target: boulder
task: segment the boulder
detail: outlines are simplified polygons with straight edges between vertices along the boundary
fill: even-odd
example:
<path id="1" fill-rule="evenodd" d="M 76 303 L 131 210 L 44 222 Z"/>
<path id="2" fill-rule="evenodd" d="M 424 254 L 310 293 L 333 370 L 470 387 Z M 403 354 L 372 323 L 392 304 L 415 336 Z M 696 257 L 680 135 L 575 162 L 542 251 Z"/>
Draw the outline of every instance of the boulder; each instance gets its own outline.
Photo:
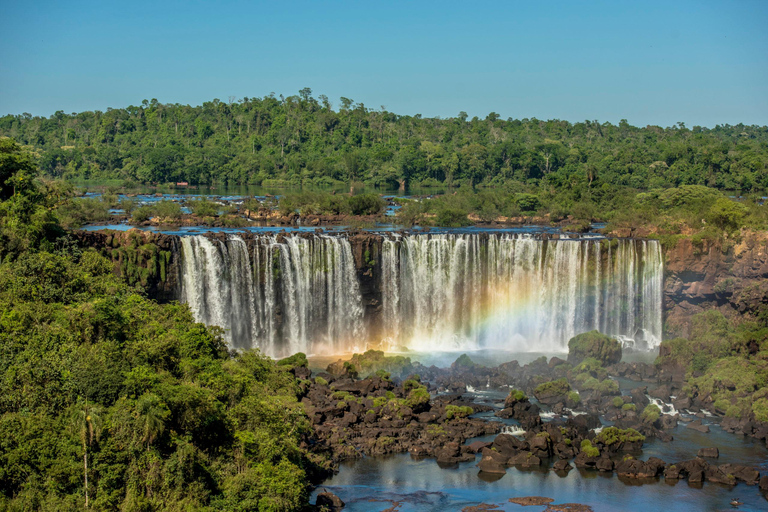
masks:
<path id="1" fill-rule="evenodd" d="M 567 361 L 574 366 L 577 365 L 587 358 L 595 358 L 605 366 L 620 362 L 622 354 L 621 343 L 617 340 L 595 330 L 580 334 L 570 339 L 568 343 L 569 350 Z"/>
<path id="2" fill-rule="evenodd" d="M 316 502 L 316 507 L 324 507 L 332 512 L 336 512 L 341 510 L 344 508 L 345 504 L 338 496 L 333 493 L 327 491 L 322 493 L 318 494 Z"/>
<path id="3" fill-rule="evenodd" d="M 688 424 L 686 427 L 687 428 L 693 429 L 703 433 L 709 433 L 710 431 L 709 426 L 707 425 L 703 425 L 701 419 L 697 419 Z"/>
<path id="4" fill-rule="evenodd" d="M 491 456 L 483 456 L 478 466 L 481 471 L 488 473 L 492 473 L 503 474 L 507 472 L 503 464 Z"/>
<path id="5" fill-rule="evenodd" d="M 768 493 L 768 475 L 765 475 L 760 478 L 759 483 L 759 490 L 764 494 Z"/>
<path id="6" fill-rule="evenodd" d="M 508 461 L 508 464 L 518 466 L 524 468 L 528 468 L 537 467 L 541 465 L 541 459 L 530 452 L 524 451 L 513 457 Z"/>
<path id="7" fill-rule="evenodd" d="M 553 470 L 558 471 L 568 471 L 572 469 L 572 468 L 571 464 L 566 460 L 563 459 L 556 461 L 553 466 Z"/>
<path id="8" fill-rule="evenodd" d="M 719 451 L 717 447 L 708 447 L 706 448 L 702 448 L 698 450 L 697 455 L 698 457 L 715 458 L 719 458 Z"/>
<path id="9" fill-rule="evenodd" d="M 609 458 L 605 457 L 602 457 L 597 460 L 595 467 L 600 471 L 605 472 L 609 472 L 613 471 L 614 467 L 613 461 Z"/>

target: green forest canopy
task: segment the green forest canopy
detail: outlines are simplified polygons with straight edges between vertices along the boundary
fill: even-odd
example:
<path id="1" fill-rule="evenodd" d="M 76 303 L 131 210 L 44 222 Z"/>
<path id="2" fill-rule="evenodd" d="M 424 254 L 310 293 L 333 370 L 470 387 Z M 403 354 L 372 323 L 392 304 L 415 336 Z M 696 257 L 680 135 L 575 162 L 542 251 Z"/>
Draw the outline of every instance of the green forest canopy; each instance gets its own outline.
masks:
<path id="1" fill-rule="evenodd" d="M 144 100 L 140 106 L 69 114 L 59 111 L 48 118 L 25 114 L 0 117 L 0 133 L 38 150 L 41 170 L 49 176 L 79 179 L 119 178 L 143 183 L 188 182 L 192 184 L 249 184 L 271 186 L 324 186 L 353 181 L 388 189 L 402 185 L 496 186 L 515 182 L 526 186 L 583 187 L 601 183 L 638 189 L 652 189 L 694 184 L 745 192 L 768 190 L 768 126 L 723 125 L 712 128 L 676 126 L 637 128 L 623 120 L 617 125 L 592 121 L 580 122 L 502 119 L 493 111 L 484 119 L 468 118 L 465 112 L 448 119 L 399 115 L 342 98 L 336 111 L 324 94 L 315 99 L 307 87 L 297 95 L 222 101 L 216 99 L 197 107 Z"/>

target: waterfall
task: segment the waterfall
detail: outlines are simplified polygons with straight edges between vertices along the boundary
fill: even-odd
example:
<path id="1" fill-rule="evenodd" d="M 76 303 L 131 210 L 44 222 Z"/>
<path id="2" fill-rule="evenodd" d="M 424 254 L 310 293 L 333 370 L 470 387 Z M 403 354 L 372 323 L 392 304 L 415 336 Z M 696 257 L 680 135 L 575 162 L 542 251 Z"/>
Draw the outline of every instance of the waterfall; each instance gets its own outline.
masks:
<path id="1" fill-rule="evenodd" d="M 362 335 L 363 308 L 351 246 L 346 239 L 324 236 L 311 238 L 266 236 L 258 239 L 249 257 L 247 245 L 241 237 L 231 236 L 225 241 L 213 241 L 204 236 L 191 236 L 182 238 L 183 262 L 182 301 L 188 304 L 196 320 L 223 328 L 225 340 L 234 348 L 258 348 L 270 355 L 281 356 L 301 351 L 308 353 L 339 353 L 357 345 Z"/>
<path id="2" fill-rule="evenodd" d="M 663 260 L 659 243 L 653 240 L 543 239 L 531 235 L 468 233 L 462 234 L 378 234 L 381 250 L 376 259 L 356 262 L 348 235 L 257 235 L 247 240 L 233 234 L 223 241 L 196 235 L 182 238 L 182 301 L 187 303 L 198 321 L 223 328 L 226 340 L 234 348 L 257 348 L 274 357 L 302 351 L 309 354 L 335 354 L 372 348 L 440 351 L 485 349 L 544 352 L 564 352 L 569 338 L 594 328 L 621 340 L 627 347 L 656 348 L 661 340 Z M 361 285 L 365 278 L 366 288 L 365 310 Z"/>
<path id="3" fill-rule="evenodd" d="M 661 339 L 662 261 L 659 244 L 655 241 L 585 239 L 581 240 L 541 240 L 531 236 L 460 234 L 408 236 L 384 241 L 382 261 L 384 323 L 390 328 L 387 340 L 417 351 L 492 349 L 520 351 L 559 352 L 566 350 L 568 340 L 579 333 L 595 329 L 618 338 L 627 346 L 638 348 L 655 348 Z"/>

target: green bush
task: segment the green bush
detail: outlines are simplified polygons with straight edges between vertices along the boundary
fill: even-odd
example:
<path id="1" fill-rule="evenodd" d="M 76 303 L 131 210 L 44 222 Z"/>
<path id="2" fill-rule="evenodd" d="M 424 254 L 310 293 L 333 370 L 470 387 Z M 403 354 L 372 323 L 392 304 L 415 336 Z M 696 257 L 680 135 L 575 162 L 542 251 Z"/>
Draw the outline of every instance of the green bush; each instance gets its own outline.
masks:
<path id="1" fill-rule="evenodd" d="M 617 363 L 621 360 L 622 353 L 621 344 L 615 339 L 602 334 L 595 330 L 577 335 L 569 340 L 568 345 L 569 349 L 568 358 L 568 362 L 575 366 L 587 358 L 594 358 L 603 365 L 607 365 Z"/>
<path id="2" fill-rule="evenodd" d="M 448 419 L 459 418 L 463 418 L 472 415 L 473 411 L 472 407 L 467 406 L 463 406 L 447 405 L 445 410 L 446 418 Z"/>
<path id="3" fill-rule="evenodd" d="M 644 436 L 635 430 L 630 428 L 626 429 L 621 429 L 612 426 L 610 427 L 606 427 L 595 437 L 595 442 L 608 446 L 618 443 L 633 443 L 646 440 Z"/>
<path id="4" fill-rule="evenodd" d="M 581 452 L 585 454 L 586 456 L 591 457 L 600 457 L 600 452 L 599 448 L 595 447 L 589 439 L 584 439 L 581 443 Z"/>
<path id="5" fill-rule="evenodd" d="M 643 422 L 650 424 L 654 423 L 659 419 L 661 415 L 661 411 L 659 407 L 652 403 L 647 405 L 641 414 L 641 418 Z"/>

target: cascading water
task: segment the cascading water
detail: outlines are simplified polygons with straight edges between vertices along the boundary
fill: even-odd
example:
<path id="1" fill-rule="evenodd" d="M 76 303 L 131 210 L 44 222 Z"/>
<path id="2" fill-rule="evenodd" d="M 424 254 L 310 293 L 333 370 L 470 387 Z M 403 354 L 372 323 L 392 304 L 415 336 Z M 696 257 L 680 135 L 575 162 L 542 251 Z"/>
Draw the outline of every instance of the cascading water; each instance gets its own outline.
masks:
<path id="1" fill-rule="evenodd" d="M 485 349 L 545 352 L 564 352 L 571 336 L 594 329 L 621 339 L 625 344 L 641 348 L 655 348 L 661 340 L 662 260 L 660 247 L 657 241 L 581 239 L 546 240 L 528 236 L 476 234 L 417 234 L 381 236 L 381 254 L 374 265 L 367 255 L 359 273 L 373 276 L 376 306 L 364 314 L 361 287 L 350 241 L 345 236 L 262 235 L 248 242 L 235 235 L 222 242 L 201 236 L 182 238 L 183 262 L 182 301 L 187 302 L 198 321 L 224 328 L 227 341 L 235 348 L 258 348 L 274 357 L 301 351 L 312 354 L 331 354 L 364 350 L 369 347 L 438 351 Z"/>
<path id="2" fill-rule="evenodd" d="M 619 240 L 545 240 L 507 235 L 444 234 L 408 236 L 383 242 L 382 273 L 386 277 L 383 298 L 385 324 L 391 329 L 389 339 L 416 351 L 461 350 L 484 348 L 517 351 L 557 352 L 566 350 L 568 340 L 576 334 L 594 329 L 619 338 L 627 345 L 643 348 L 654 348 L 661 340 L 662 261 L 659 244 L 654 241 Z"/>
<path id="3" fill-rule="evenodd" d="M 274 235 L 258 239 L 250 258 L 246 243 L 241 237 L 231 236 L 225 241 L 212 241 L 202 235 L 182 238 L 183 262 L 182 301 L 188 303 L 196 319 L 209 325 L 217 325 L 225 329 L 225 339 L 235 348 L 259 348 L 270 355 L 279 356 L 301 351 L 311 353 L 337 353 L 345 351 L 361 338 L 363 309 L 351 247 L 346 239 L 322 236 L 313 238 L 285 237 L 280 242 Z"/>

